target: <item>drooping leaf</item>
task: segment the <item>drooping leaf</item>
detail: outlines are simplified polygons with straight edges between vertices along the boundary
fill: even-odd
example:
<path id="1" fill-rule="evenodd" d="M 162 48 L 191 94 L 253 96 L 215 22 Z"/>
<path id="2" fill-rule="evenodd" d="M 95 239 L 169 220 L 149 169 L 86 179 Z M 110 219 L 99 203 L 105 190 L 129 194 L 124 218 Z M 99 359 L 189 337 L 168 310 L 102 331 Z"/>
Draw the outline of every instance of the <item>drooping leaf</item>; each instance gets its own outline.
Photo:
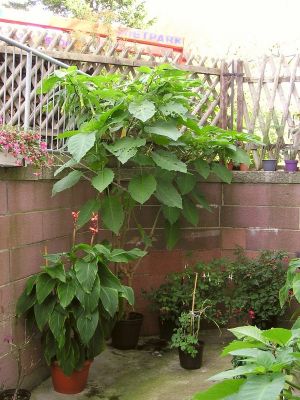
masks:
<path id="1" fill-rule="evenodd" d="M 278 344 L 282 346 L 286 345 L 289 340 L 291 339 L 292 335 L 292 334 L 291 330 L 280 328 L 273 328 L 262 332 L 262 334 L 265 338 L 274 343 Z"/>
<path id="2" fill-rule="evenodd" d="M 222 354 L 222 356 L 225 356 L 229 354 L 233 351 L 242 349 L 255 348 L 256 348 L 262 345 L 261 344 L 260 342 L 254 342 L 240 341 L 234 340 L 236 341 L 233 341 L 223 349 Z"/>
<path id="3" fill-rule="evenodd" d="M 57 304 L 52 312 L 50 317 L 49 320 L 49 327 L 54 337 L 58 344 L 58 348 L 62 348 L 65 342 L 65 325 L 64 327 L 66 316 L 61 306 Z"/>
<path id="4" fill-rule="evenodd" d="M 110 258 L 109 258 L 111 262 L 121 262 L 126 263 L 133 260 L 143 257 L 148 253 L 138 248 L 135 248 L 128 251 L 121 249 L 114 249 L 111 253 Z"/>
<path id="5" fill-rule="evenodd" d="M 99 172 L 97 176 L 93 177 L 91 182 L 93 187 L 97 189 L 100 193 L 109 186 L 112 182 L 114 178 L 114 172 L 111 170 L 113 169 L 105 168 L 103 170 Z"/>
<path id="6" fill-rule="evenodd" d="M 244 383 L 246 379 L 230 379 L 223 382 L 218 383 L 212 386 L 208 389 L 200 393 L 197 393 L 193 398 L 193 400 L 223 400 L 229 396 L 233 394 L 238 392 L 240 388 Z"/>
<path id="7" fill-rule="evenodd" d="M 137 154 L 130 160 L 141 166 L 155 166 L 155 164 L 152 159 L 152 158 L 144 154 L 140 153 Z"/>
<path id="8" fill-rule="evenodd" d="M 192 175 L 188 174 L 184 175 L 181 174 L 176 177 L 176 180 L 180 193 L 183 195 L 190 193 L 194 188 L 197 182 L 197 181 L 194 175 Z"/>
<path id="9" fill-rule="evenodd" d="M 93 287 L 96 277 L 98 269 L 97 260 L 87 261 L 83 259 L 77 259 L 75 263 L 74 269 L 75 269 L 76 276 L 84 291 L 88 293 L 90 293 Z"/>
<path id="10" fill-rule="evenodd" d="M 232 174 L 225 166 L 218 163 L 213 163 L 211 167 L 211 171 L 216 175 L 223 181 L 228 184 L 231 183 L 232 179 Z"/>
<path id="11" fill-rule="evenodd" d="M 131 102 L 129 105 L 128 109 L 131 114 L 136 118 L 144 122 L 145 122 L 150 119 L 154 115 L 156 111 L 154 103 L 146 99 L 142 100 L 144 101 Z"/>
<path id="12" fill-rule="evenodd" d="M 111 288 L 118 290 L 121 290 L 122 286 L 120 281 L 118 277 L 114 274 L 113 273 L 107 266 L 103 264 L 99 268 L 99 273 L 101 284 L 101 286 L 103 286 Z"/>
<path id="13" fill-rule="evenodd" d="M 285 374 L 280 374 L 267 375 L 263 375 L 251 376 L 239 390 L 239 398 L 245 400 L 277 400 L 280 394 L 284 387 L 285 383 Z"/>
<path id="14" fill-rule="evenodd" d="M 146 132 L 166 137 L 175 141 L 177 141 L 180 136 L 182 136 L 182 134 L 177 128 L 176 122 L 170 121 L 158 121 L 156 122 L 150 126 L 146 126 L 145 129 Z"/>
<path id="15" fill-rule="evenodd" d="M 134 292 L 132 288 L 124 285 L 122 285 L 122 289 L 120 293 L 120 296 L 124 298 L 128 301 L 129 305 L 133 306 L 134 305 L 135 299 Z"/>
<path id="16" fill-rule="evenodd" d="M 76 226 L 77 228 L 78 229 L 85 225 L 92 217 L 93 213 L 97 213 L 100 208 L 100 203 L 99 199 L 95 198 L 91 198 L 93 199 L 88 200 L 84 205 L 80 207 L 79 212 L 79 214 Z"/>
<path id="17" fill-rule="evenodd" d="M 37 277 L 37 275 L 32 275 L 34 276 L 29 277 L 26 282 L 26 285 L 25 290 L 27 295 L 29 295 L 32 291 L 36 283 Z"/>
<path id="18" fill-rule="evenodd" d="M 125 137 L 115 141 L 114 144 L 109 145 L 105 145 L 105 148 L 110 152 L 123 164 L 124 164 L 131 158 L 135 156 L 137 152 L 139 147 L 143 146 L 146 144 L 146 140 L 143 138 L 139 138 Z"/>
<path id="19" fill-rule="evenodd" d="M 238 148 L 236 150 L 232 152 L 231 157 L 231 159 L 237 163 L 243 163 L 249 165 L 250 163 L 250 158 L 248 154 L 245 150 Z"/>
<path id="20" fill-rule="evenodd" d="M 100 297 L 102 304 L 104 308 L 109 314 L 112 318 L 113 318 L 118 309 L 119 303 L 119 299 L 118 290 L 115 289 L 110 287 L 101 286 L 100 293 Z"/>
<path id="21" fill-rule="evenodd" d="M 105 348 L 106 343 L 105 338 L 105 337 L 101 323 L 98 323 L 97 327 L 94 334 L 91 339 L 88 346 L 88 353 L 87 355 L 88 359 L 93 359 L 102 352 Z"/>
<path id="22" fill-rule="evenodd" d="M 289 292 L 289 287 L 286 285 L 285 285 L 280 289 L 279 294 L 280 306 L 283 307 L 283 306 L 286 302 L 288 300 Z"/>
<path id="23" fill-rule="evenodd" d="M 210 167 L 208 163 L 205 160 L 199 159 L 195 161 L 194 160 L 194 165 L 197 172 L 205 179 L 207 179 L 210 173 Z"/>
<path id="24" fill-rule="evenodd" d="M 180 209 L 173 207 L 169 207 L 165 205 L 162 205 L 162 211 L 164 216 L 168 221 L 171 224 L 173 224 L 178 221 L 179 218 L 181 213 L 180 214 Z"/>
<path id="25" fill-rule="evenodd" d="M 48 274 L 44 273 L 41 273 L 38 277 L 36 285 L 36 288 L 37 300 L 40 305 L 52 291 L 54 288 L 56 284 L 56 280 L 51 278 Z"/>
<path id="26" fill-rule="evenodd" d="M 66 277 L 64 267 L 62 263 L 57 263 L 56 265 L 42 268 L 44 269 L 42 270 L 47 273 L 50 277 L 54 279 L 58 279 L 59 281 L 64 282 L 66 281 Z"/>
<path id="27" fill-rule="evenodd" d="M 76 162 L 75 160 L 71 158 L 70 160 L 69 160 L 64 164 L 55 170 L 54 175 L 55 176 L 56 176 L 64 170 L 64 169 L 75 166 L 77 164 L 77 160 Z"/>
<path id="28" fill-rule="evenodd" d="M 77 320 L 77 328 L 80 335 L 82 341 L 86 346 L 93 336 L 96 330 L 98 323 L 99 319 L 99 315 L 98 310 L 97 310 L 92 313 L 87 313 L 85 312 L 81 314 Z"/>
<path id="29" fill-rule="evenodd" d="M 102 220 L 105 226 L 116 234 L 118 233 L 123 224 L 125 216 L 122 205 L 119 198 L 115 196 L 107 196 L 103 201 L 101 205 L 101 212 Z"/>
<path id="30" fill-rule="evenodd" d="M 155 191 L 156 189 L 157 184 L 154 176 L 149 174 L 142 174 L 136 176 L 131 179 L 129 184 L 128 186 L 128 190 L 132 198 L 136 201 L 141 204 L 144 204 L 151 196 Z"/>
<path id="31" fill-rule="evenodd" d="M 20 316 L 27 312 L 35 303 L 36 302 L 36 298 L 35 293 L 32 293 L 32 292 L 29 294 L 26 293 L 26 290 L 24 290 L 20 297 L 18 299 L 16 307 L 16 312 L 17 316 Z"/>
<path id="32" fill-rule="evenodd" d="M 183 206 L 182 213 L 184 217 L 188 222 L 194 226 L 197 226 L 199 222 L 199 213 L 197 208 L 193 202 L 187 198 L 185 197 L 183 200 Z"/>
<path id="33" fill-rule="evenodd" d="M 246 337 L 249 337 L 254 339 L 262 343 L 267 344 L 268 344 L 268 340 L 262 336 L 262 331 L 255 326 L 242 326 L 240 327 L 228 329 L 239 339 Z"/>
<path id="34" fill-rule="evenodd" d="M 61 283 L 58 285 L 57 292 L 60 303 L 63 308 L 66 308 L 71 302 L 75 296 L 76 291 L 76 287 L 73 281 L 68 279 L 65 283 Z"/>
<path id="35" fill-rule="evenodd" d="M 84 310 L 88 313 L 93 313 L 96 308 L 98 307 L 100 295 L 100 281 L 98 276 L 97 275 L 91 292 L 90 293 L 86 293 L 79 284 L 77 288 L 76 289 L 76 294 L 75 294 L 81 305 Z"/>
<path id="36" fill-rule="evenodd" d="M 166 239 L 167 250 L 171 250 L 174 248 L 178 241 L 180 237 L 180 228 L 179 221 L 175 222 L 177 223 L 172 224 L 172 225 L 167 222 L 166 223 L 165 231 Z"/>
<path id="37" fill-rule="evenodd" d="M 293 291 L 294 295 L 298 302 L 300 302 L 300 276 L 296 275 L 294 278 L 293 283 Z"/>
<path id="38" fill-rule="evenodd" d="M 196 187 L 191 194 L 195 201 L 205 209 L 210 212 L 212 212 L 212 210 L 209 204 L 204 196 Z"/>
<path id="39" fill-rule="evenodd" d="M 161 203 L 166 205 L 170 207 L 174 207 L 182 209 L 182 199 L 180 195 L 176 189 L 172 184 L 171 182 L 163 180 L 158 180 L 158 184 L 156 189 L 155 196 Z"/>
<path id="40" fill-rule="evenodd" d="M 68 141 L 68 150 L 72 156 L 75 161 L 79 162 L 94 145 L 95 143 L 96 135 L 95 137 L 95 132 L 91 132 L 89 133 L 80 133 L 69 138 Z"/>
<path id="41" fill-rule="evenodd" d="M 75 170 L 75 171 L 70 172 L 69 174 L 60 180 L 56 182 L 53 186 L 52 192 L 52 196 L 53 196 L 58 193 L 71 187 L 78 183 L 80 179 L 83 175 L 84 174 L 80 171 Z"/>
<path id="42" fill-rule="evenodd" d="M 175 154 L 169 152 L 164 150 L 159 150 L 155 152 L 152 152 L 151 156 L 156 165 L 157 165 L 161 168 L 170 171 L 176 171 L 180 172 L 185 173 L 187 172 L 187 168 L 186 164 L 181 161 L 177 158 Z"/>
<path id="43" fill-rule="evenodd" d="M 159 107 L 159 110 L 166 116 L 172 116 L 174 117 L 179 115 L 182 116 L 186 114 L 188 110 L 188 109 L 181 104 L 181 103 L 173 101 L 170 101 L 164 105 Z"/>
<path id="44" fill-rule="evenodd" d="M 34 313 L 36 322 L 38 327 L 40 331 L 42 331 L 44 327 L 49 320 L 56 303 L 56 298 L 53 296 L 49 297 L 41 304 L 36 303 L 34 306 Z"/>

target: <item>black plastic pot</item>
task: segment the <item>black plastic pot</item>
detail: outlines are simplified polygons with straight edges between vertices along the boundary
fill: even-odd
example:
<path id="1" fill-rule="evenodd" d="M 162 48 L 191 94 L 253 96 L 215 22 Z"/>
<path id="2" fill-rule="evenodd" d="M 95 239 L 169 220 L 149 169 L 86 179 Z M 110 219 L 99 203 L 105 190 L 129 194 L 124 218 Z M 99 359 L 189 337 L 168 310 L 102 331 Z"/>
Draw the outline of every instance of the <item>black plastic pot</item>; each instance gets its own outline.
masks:
<path id="1" fill-rule="evenodd" d="M 123 350 L 127 350 L 136 348 L 138 341 L 143 320 L 143 315 L 139 313 L 131 312 L 127 320 L 121 320 L 116 323 L 114 328 L 112 332 L 112 346 L 118 349 Z"/>
<path id="2" fill-rule="evenodd" d="M 277 327 L 278 323 L 278 321 L 277 316 L 272 316 L 274 317 L 271 317 L 267 320 L 263 320 L 259 318 L 255 318 L 251 320 L 251 325 L 256 326 L 260 329 L 265 330 Z"/>
<path id="3" fill-rule="evenodd" d="M 277 165 L 277 160 L 273 159 L 274 160 L 262 160 L 262 166 L 264 171 L 276 171 Z"/>
<path id="4" fill-rule="evenodd" d="M 174 330 L 176 327 L 176 325 L 174 321 L 170 320 L 165 320 L 160 317 L 159 318 L 159 335 L 160 339 L 168 341 L 170 341 L 171 338 L 174 332 Z"/>
<path id="5" fill-rule="evenodd" d="M 198 345 L 197 346 L 197 355 L 194 357 L 187 353 L 182 351 L 179 347 L 178 351 L 179 353 L 180 366 L 185 369 L 191 370 L 198 369 L 202 366 L 204 343 L 203 341 L 199 341 Z"/>
<path id="6" fill-rule="evenodd" d="M 15 392 L 15 389 L 10 389 L 0 392 L 0 400 L 12 400 Z M 31 396 L 31 392 L 25 389 L 19 389 L 17 395 L 16 400 L 29 400 Z"/>

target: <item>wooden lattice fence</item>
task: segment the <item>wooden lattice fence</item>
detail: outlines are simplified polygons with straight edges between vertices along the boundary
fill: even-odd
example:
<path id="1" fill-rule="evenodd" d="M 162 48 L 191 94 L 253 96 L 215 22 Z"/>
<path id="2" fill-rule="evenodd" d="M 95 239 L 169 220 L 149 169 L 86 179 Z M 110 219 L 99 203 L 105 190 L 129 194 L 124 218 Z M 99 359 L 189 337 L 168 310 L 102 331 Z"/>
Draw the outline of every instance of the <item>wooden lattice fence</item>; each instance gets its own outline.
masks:
<path id="1" fill-rule="evenodd" d="M 253 153 L 257 167 L 266 149 L 278 155 L 279 150 L 287 143 L 292 142 L 288 132 L 293 128 L 295 132 L 299 128 L 300 102 L 300 63 L 299 54 L 292 57 L 265 57 L 260 60 L 250 61 L 242 60 L 225 61 L 188 54 L 182 55 L 171 49 L 155 49 L 111 38 L 87 37 L 80 37 L 58 31 L 52 32 L 42 29 L 36 29 L 3 24 L 0 28 L 1 33 L 39 50 L 69 65 L 75 65 L 81 70 L 95 76 L 103 71 L 120 73 L 125 75 L 136 76 L 136 68 L 141 65 L 153 66 L 163 63 L 171 63 L 189 72 L 191 76 L 202 80 L 203 84 L 195 90 L 202 95 L 192 112 L 199 117 L 200 125 L 208 124 L 259 134 L 267 146 Z M 59 106 L 53 103 L 53 96 L 38 95 L 36 90 L 42 79 L 58 67 L 54 64 L 32 54 L 30 73 L 28 77 L 27 54 L 22 50 L 0 42 L 0 118 L 3 123 L 24 125 L 26 114 L 25 98 L 27 86 L 30 103 L 28 111 L 29 127 L 39 130 L 41 134 L 49 136 L 49 147 L 54 150 L 61 145 L 55 139 L 57 133 L 71 127 L 69 115 L 60 116 Z"/>

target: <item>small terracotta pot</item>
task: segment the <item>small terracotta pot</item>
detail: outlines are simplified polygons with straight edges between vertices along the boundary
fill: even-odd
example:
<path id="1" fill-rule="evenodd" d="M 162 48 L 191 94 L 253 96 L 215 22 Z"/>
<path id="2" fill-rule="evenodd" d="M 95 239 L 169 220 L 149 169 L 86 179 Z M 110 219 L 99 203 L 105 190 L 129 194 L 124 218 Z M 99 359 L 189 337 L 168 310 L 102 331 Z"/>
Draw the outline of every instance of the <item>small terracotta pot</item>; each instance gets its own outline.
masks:
<path id="1" fill-rule="evenodd" d="M 240 163 L 240 169 L 239 167 L 240 171 L 249 171 L 249 166 L 248 165 L 244 163 Z"/>
<path id="2" fill-rule="evenodd" d="M 226 164 L 228 165 L 226 165 L 228 170 L 233 170 L 234 166 L 233 162 L 231 161 Z"/>
<path id="3" fill-rule="evenodd" d="M 86 360 L 82 368 L 73 372 L 70 376 L 65 375 L 61 368 L 59 366 L 57 362 L 54 362 L 51 366 L 52 383 L 55 391 L 64 394 L 74 394 L 82 392 L 85 388 L 87 384 L 89 369 L 92 362 L 91 360 Z"/>

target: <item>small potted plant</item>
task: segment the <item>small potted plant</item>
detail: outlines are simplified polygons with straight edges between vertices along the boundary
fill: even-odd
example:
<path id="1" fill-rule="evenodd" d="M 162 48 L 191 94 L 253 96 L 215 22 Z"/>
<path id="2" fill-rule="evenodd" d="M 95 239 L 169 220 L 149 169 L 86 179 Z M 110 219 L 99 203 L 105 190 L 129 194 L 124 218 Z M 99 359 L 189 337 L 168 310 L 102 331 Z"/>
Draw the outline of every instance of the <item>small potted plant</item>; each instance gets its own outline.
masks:
<path id="1" fill-rule="evenodd" d="M 275 157 L 272 150 L 271 149 L 272 145 L 268 147 L 270 148 L 267 153 L 266 149 L 263 149 L 264 158 L 262 160 L 262 166 L 263 170 L 267 172 L 276 171 L 277 167 L 277 157 Z"/>
<path id="2" fill-rule="evenodd" d="M 121 284 L 119 279 L 108 269 L 108 262 L 127 262 L 144 254 L 138 249 L 127 251 L 120 249 L 112 249 L 109 245 L 101 244 L 93 244 L 95 236 L 98 232 L 97 215 L 93 216 L 90 228 L 92 235 L 90 244 L 83 243 L 75 244 L 76 223 L 78 214 L 73 212 L 74 225 L 73 245 L 69 253 L 45 255 L 45 265 L 41 267 L 41 271 L 28 279 L 24 290 L 17 303 L 17 315 L 26 315 L 41 333 L 45 360 L 50 365 L 54 389 L 58 392 L 68 394 L 79 393 L 85 388 L 88 376 L 89 369 L 94 357 L 101 353 L 105 346 L 105 340 L 109 338 L 113 325 L 115 316 L 119 308 L 119 297 L 125 298 L 132 306 L 134 301 L 134 297 L 132 289 Z"/>
<path id="3" fill-rule="evenodd" d="M 49 153 L 47 151 L 47 143 L 40 140 L 40 134 L 35 132 L 22 130 L 17 127 L 5 126 L 0 126 L 0 166 L 10 167 L 27 165 L 32 165 L 36 168 L 42 168 L 40 167 L 51 165 L 53 160 Z"/>
<path id="4" fill-rule="evenodd" d="M 195 275 L 194 287 L 192 297 L 192 306 L 190 312 L 183 312 L 179 318 L 178 326 L 171 338 L 171 348 L 176 348 L 178 349 L 180 364 L 183 369 L 199 369 L 202 365 L 204 342 L 199 339 L 201 318 L 207 318 L 206 311 L 210 306 L 209 301 L 205 300 L 199 305 L 197 310 L 195 309 L 196 301 L 196 295 L 198 276 L 198 272 Z M 219 327 L 213 319 L 212 321 Z"/>
<path id="5" fill-rule="evenodd" d="M 295 172 L 298 170 L 298 160 L 296 160 L 298 150 L 296 149 L 291 145 L 285 149 L 283 150 L 285 165 L 285 171 L 290 173 Z"/>

